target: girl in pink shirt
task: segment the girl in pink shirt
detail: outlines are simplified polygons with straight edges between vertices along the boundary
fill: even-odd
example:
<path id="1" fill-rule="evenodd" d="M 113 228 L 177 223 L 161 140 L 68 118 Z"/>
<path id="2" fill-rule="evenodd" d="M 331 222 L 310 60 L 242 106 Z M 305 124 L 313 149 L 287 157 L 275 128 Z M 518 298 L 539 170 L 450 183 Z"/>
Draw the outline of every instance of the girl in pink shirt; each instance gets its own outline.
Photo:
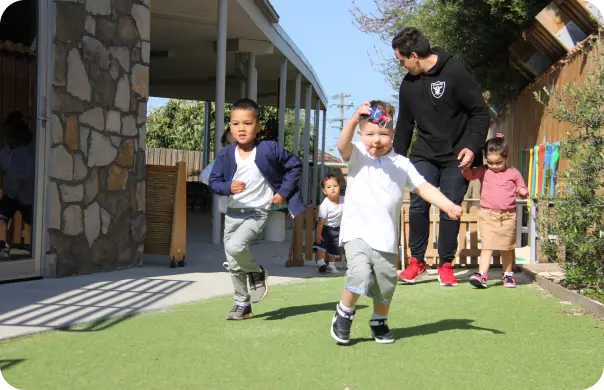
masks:
<path id="1" fill-rule="evenodd" d="M 479 229 L 481 237 L 481 251 L 479 271 L 472 274 L 470 278 L 470 284 L 477 288 L 487 288 L 488 272 L 494 250 L 499 250 L 503 259 L 504 277 L 503 275 L 504 287 L 516 287 L 513 271 L 514 252 L 516 245 L 516 195 L 525 198 L 528 194 L 528 190 L 520 173 L 517 169 L 507 166 L 508 147 L 501 133 L 497 133 L 496 137 L 488 140 L 483 149 L 486 160 L 486 164 L 475 168 L 463 170 L 463 176 L 468 180 L 480 180 L 481 184 L 480 201 L 481 208 L 478 212 Z"/>

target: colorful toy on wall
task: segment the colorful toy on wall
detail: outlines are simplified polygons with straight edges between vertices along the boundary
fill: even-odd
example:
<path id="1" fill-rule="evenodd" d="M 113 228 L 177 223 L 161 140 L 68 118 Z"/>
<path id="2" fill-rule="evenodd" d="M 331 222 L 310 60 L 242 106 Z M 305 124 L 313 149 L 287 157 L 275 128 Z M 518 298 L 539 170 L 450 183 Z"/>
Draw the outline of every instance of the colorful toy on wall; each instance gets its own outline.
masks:
<path id="1" fill-rule="evenodd" d="M 542 196 L 548 196 L 553 197 L 555 193 L 555 185 L 558 163 L 560 158 L 559 147 L 559 142 L 552 143 L 546 142 L 527 149 L 521 150 L 521 173 L 526 177 L 527 185 L 529 192 L 528 204 L 531 205 L 531 198 Z M 549 192 L 548 189 L 548 173 L 549 175 Z M 528 165 L 525 167 L 526 162 L 525 157 L 528 161 Z"/>
<path id="2" fill-rule="evenodd" d="M 534 155 L 534 151 L 532 147 L 530 150 L 529 148 L 529 163 L 528 170 L 529 168 L 528 175 L 528 182 L 529 196 L 527 202 L 530 207 L 532 195 L 533 171 Z"/>
<path id="3" fill-rule="evenodd" d="M 557 168 L 557 164 L 560 158 L 559 149 L 559 142 L 555 142 L 551 145 L 552 151 L 551 158 L 549 166 L 550 174 L 550 189 L 549 193 L 550 197 L 553 197 L 555 193 L 555 181 Z"/>
<path id="4" fill-rule="evenodd" d="M 532 196 L 536 196 L 536 189 L 538 173 L 539 161 L 539 148 L 540 147 L 536 146 L 533 149 L 533 167 L 531 186 L 531 194 Z"/>
<path id="5" fill-rule="evenodd" d="M 544 168 L 543 168 L 540 193 L 543 196 L 547 195 L 546 194 L 547 171 L 550 171 L 550 164 L 553 151 L 552 145 L 548 143 L 545 144 L 544 163 Z"/>
<path id="6" fill-rule="evenodd" d="M 536 188 L 536 196 L 542 195 L 541 189 L 542 187 L 543 176 L 542 174 L 544 170 L 544 165 L 545 145 L 543 144 L 538 145 L 539 151 L 539 158 L 538 162 L 539 166 L 538 169 L 538 173 L 539 173 L 537 177 L 538 182 Z"/>

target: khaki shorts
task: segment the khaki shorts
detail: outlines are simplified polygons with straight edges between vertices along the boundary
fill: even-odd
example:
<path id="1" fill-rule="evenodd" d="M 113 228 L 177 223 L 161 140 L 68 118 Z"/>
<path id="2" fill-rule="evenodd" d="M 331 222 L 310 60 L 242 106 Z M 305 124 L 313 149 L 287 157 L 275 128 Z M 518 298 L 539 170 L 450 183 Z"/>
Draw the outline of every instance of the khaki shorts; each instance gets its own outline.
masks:
<path id="1" fill-rule="evenodd" d="M 478 212 L 478 219 L 481 241 L 481 249 L 494 250 L 514 250 L 516 246 L 516 232 L 517 228 L 516 221 L 516 211 L 503 211 L 481 208 Z"/>
<path id="2" fill-rule="evenodd" d="M 373 249 L 362 239 L 356 239 L 346 243 L 344 246 L 347 260 L 347 270 L 344 288 L 352 293 L 362 295 L 366 295 L 378 303 L 383 304 L 389 303 L 392 299 L 397 283 L 396 265 L 397 261 L 397 255 L 393 253 L 380 252 Z"/>

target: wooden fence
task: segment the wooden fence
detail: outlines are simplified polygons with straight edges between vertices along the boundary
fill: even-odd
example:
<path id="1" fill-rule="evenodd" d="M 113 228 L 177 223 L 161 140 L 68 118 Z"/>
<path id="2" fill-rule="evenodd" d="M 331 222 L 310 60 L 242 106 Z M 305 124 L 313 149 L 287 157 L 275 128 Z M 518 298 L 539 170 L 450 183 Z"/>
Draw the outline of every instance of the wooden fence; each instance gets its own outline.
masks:
<path id="1" fill-rule="evenodd" d="M 562 60 L 541 76 L 532 84 L 524 89 L 517 99 L 506 107 L 499 115 L 498 119 L 492 123 L 490 134 L 503 133 L 510 148 L 510 160 L 512 165 L 520 169 L 523 150 L 545 142 L 561 141 L 571 128 L 569 123 L 556 120 L 548 109 L 553 108 L 559 103 L 553 99 L 549 99 L 542 89 L 561 91 L 564 86 L 569 83 L 576 83 L 581 86 L 586 79 L 589 71 L 595 68 L 597 61 L 597 51 L 586 47 L 585 51 L 578 46 Z M 534 96 L 534 92 L 541 93 L 548 108 L 537 101 Z M 566 162 L 561 160 L 559 168 L 563 169 L 567 167 Z M 525 153 L 525 166 L 529 155 Z"/>
<path id="2" fill-rule="evenodd" d="M 180 161 L 185 162 L 187 174 L 187 182 L 199 182 L 199 176 L 202 169 L 203 151 L 191 151 L 160 148 L 148 148 L 147 152 L 146 161 L 147 165 L 174 166 Z M 213 161 L 213 154 L 211 151 L 209 161 Z"/>
<path id="3" fill-rule="evenodd" d="M 462 265 L 478 266 L 481 249 L 479 245 L 480 239 L 478 229 L 478 217 L 479 199 L 467 199 L 462 204 L 463 212 L 458 239 L 458 248 L 455 263 Z M 314 230 L 317 213 L 317 208 L 309 206 L 305 214 L 296 217 L 288 262 L 287 266 L 297 266 L 304 265 L 304 261 L 313 259 Z M 437 265 L 439 261 L 437 246 L 440 219 L 437 207 L 431 207 L 429 238 L 425 257 L 427 265 Z M 403 264 L 407 265 L 411 254 L 408 248 L 409 226 L 409 204 L 406 200 L 401 209 L 400 228 L 401 248 L 404 248 L 399 259 L 399 270 Z M 501 264 L 500 253 L 494 250 L 492 264 L 497 265 Z M 523 218 L 519 213 L 518 217 Z"/>

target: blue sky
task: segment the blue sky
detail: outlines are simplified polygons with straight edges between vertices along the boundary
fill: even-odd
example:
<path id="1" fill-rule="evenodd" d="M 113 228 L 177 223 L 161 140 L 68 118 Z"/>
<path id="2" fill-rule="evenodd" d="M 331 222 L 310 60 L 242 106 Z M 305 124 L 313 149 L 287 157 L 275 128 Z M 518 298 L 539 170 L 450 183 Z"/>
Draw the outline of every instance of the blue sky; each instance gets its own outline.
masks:
<path id="1" fill-rule="evenodd" d="M 329 100 L 330 105 L 337 102 L 331 97 L 342 92 L 352 95 L 347 101 L 358 106 L 362 101 L 374 99 L 390 100 L 394 92 L 385 82 L 383 76 L 372 67 L 370 55 L 375 55 L 375 48 L 381 49 L 386 56 L 391 54 L 390 46 L 382 42 L 375 36 L 360 32 L 354 24 L 351 12 L 352 0 L 307 0 L 303 1 L 281 0 L 270 0 L 280 17 L 280 24 L 311 63 Z M 326 151 L 336 155 L 335 144 L 339 130 L 330 127 L 329 122 L 326 140 Z M 356 4 L 370 11 L 374 9 L 374 0 L 358 0 Z M 339 108 L 331 107 L 327 111 L 328 119 L 338 117 Z M 151 98 L 148 105 L 149 109 L 163 103 L 165 99 Z M 350 108 L 345 115 L 350 116 L 354 111 Z"/>

